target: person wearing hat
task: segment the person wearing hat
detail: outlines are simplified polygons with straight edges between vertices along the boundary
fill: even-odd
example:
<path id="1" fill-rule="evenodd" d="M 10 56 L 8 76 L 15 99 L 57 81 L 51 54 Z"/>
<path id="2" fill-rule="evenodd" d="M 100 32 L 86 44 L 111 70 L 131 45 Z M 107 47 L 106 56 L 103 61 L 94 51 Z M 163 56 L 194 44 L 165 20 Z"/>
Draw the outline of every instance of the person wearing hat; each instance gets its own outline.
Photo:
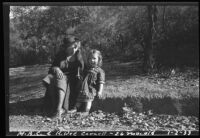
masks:
<path id="1" fill-rule="evenodd" d="M 55 59 L 49 69 L 48 75 L 43 79 L 43 83 L 46 88 L 46 92 L 44 98 L 45 103 L 44 106 L 45 110 L 53 115 L 52 118 L 61 118 L 61 114 L 62 114 L 66 111 L 67 111 L 71 108 L 72 110 L 75 105 L 76 99 L 78 95 L 77 85 L 80 80 L 81 82 L 81 78 L 84 67 L 84 63 L 80 47 L 81 47 L 81 43 L 79 39 L 73 36 L 62 39 L 64 40 L 63 41 L 63 45 L 61 45 L 60 51 L 56 54 Z"/>

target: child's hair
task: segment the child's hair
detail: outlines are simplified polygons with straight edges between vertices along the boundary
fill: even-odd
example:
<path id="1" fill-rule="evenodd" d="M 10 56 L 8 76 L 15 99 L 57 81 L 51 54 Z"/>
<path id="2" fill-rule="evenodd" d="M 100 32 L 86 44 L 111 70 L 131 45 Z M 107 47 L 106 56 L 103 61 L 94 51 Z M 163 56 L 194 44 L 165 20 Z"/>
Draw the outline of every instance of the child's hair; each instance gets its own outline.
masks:
<path id="1" fill-rule="evenodd" d="M 102 59 L 102 55 L 100 51 L 95 49 L 94 49 L 90 50 L 90 52 L 88 58 L 92 57 L 90 56 L 96 54 L 98 55 L 98 64 L 96 64 L 100 67 L 101 67 L 103 63 Z"/>

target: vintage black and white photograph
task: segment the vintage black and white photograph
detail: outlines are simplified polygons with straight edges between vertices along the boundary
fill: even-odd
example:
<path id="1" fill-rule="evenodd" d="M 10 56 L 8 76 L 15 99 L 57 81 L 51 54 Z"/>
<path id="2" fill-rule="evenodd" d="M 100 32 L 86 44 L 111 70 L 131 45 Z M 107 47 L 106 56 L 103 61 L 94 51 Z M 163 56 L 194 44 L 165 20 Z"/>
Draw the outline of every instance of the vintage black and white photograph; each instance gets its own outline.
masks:
<path id="1" fill-rule="evenodd" d="M 92 136 L 114 135 L 118 136 L 133 135 L 199 135 L 199 13 L 198 2 L 179 3 L 161 2 L 153 2 L 143 3 L 137 2 L 105 3 L 92 3 L 82 2 L 76 3 L 58 2 L 54 3 L 36 2 L 28 3 L 13 2 L 7 4 L 9 9 L 8 36 L 8 43 L 6 46 L 8 50 L 8 88 L 6 92 L 8 96 L 7 103 L 8 122 L 7 124 L 9 133 L 16 132 L 15 135 L 35 135 L 31 132 L 38 132 L 37 135 L 71 135 Z"/>

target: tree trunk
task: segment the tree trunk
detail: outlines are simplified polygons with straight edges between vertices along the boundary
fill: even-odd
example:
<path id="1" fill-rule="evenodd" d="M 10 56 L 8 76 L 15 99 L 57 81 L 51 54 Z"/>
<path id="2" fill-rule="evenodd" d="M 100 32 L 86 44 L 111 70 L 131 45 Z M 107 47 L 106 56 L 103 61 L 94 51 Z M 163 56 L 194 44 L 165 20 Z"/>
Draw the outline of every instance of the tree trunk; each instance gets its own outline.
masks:
<path id="1" fill-rule="evenodd" d="M 119 42 L 120 48 L 123 52 L 124 50 L 124 38 L 122 34 L 120 34 L 119 37 Z"/>
<path id="2" fill-rule="evenodd" d="M 162 21 L 162 30 L 164 34 L 165 31 L 165 12 L 166 6 L 163 6 L 163 10 Z"/>
<path id="3" fill-rule="evenodd" d="M 153 71 L 153 70 L 155 67 L 155 58 L 153 48 L 153 38 L 154 34 L 153 34 L 155 30 L 155 22 L 154 22 L 156 17 L 154 9 L 155 7 L 151 5 L 147 7 L 148 15 L 148 28 L 147 33 L 145 39 L 144 56 L 144 61 L 143 68 L 145 72 L 149 72 Z"/>

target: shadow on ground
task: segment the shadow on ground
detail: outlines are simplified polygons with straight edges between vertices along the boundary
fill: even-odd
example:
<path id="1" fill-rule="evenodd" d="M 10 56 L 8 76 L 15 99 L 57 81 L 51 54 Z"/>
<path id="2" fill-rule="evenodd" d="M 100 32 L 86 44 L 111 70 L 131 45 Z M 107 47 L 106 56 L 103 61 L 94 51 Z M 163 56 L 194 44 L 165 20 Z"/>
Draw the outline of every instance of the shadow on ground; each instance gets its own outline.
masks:
<path id="1" fill-rule="evenodd" d="M 91 112 L 99 110 L 101 110 L 104 112 L 121 114 L 123 112 L 122 108 L 126 105 L 136 112 L 146 112 L 150 110 L 157 114 L 179 115 L 192 116 L 200 117 L 199 116 L 199 98 L 176 99 L 173 99 L 169 97 L 161 98 L 151 98 L 153 99 L 143 98 L 128 97 L 123 99 L 121 98 L 114 98 L 98 99 L 94 100 L 92 107 Z M 43 102 L 43 98 L 39 98 L 37 99 L 33 99 L 25 101 L 21 101 L 16 103 L 10 103 L 9 106 L 9 115 L 32 115 L 30 116 L 36 115 L 40 115 L 44 116 L 44 114 L 41 109 Z"/>
<path id="2" fill-rule="evenodd" d="M 92 107 L 91 112 L 97 110 L 101 110 L 105 112 L 113 113 L 113 112 L 121 114 L 123 112 L 122 108 L 126 105 L 136 112 L 146 112 L 150 110 L 151 110 L 156 114 L 160 114 L 177 115 L 194 116 L 199 117 L 199 98 L 176 99 L 173 99 L 169 97 L 161 98 L 151 98 L 153 99 L 143 98 L 128 97 L 123 99 L 119 98 L 114 98 L 98 99 L 93 102 L 93 106 Z"/>
<path id="3" fill-rule="evenodd" d="M 10 103 L 9 106 L 9 115 L 32 115 L 30 116 L 35 115 L 44 115 L 44 113 L 42 111 L 42 107 L 44 99 L 45 98 L 38 98 L 36 99 L 32 99 L 24 101 L 20 101 L 15 103 Z"/>

